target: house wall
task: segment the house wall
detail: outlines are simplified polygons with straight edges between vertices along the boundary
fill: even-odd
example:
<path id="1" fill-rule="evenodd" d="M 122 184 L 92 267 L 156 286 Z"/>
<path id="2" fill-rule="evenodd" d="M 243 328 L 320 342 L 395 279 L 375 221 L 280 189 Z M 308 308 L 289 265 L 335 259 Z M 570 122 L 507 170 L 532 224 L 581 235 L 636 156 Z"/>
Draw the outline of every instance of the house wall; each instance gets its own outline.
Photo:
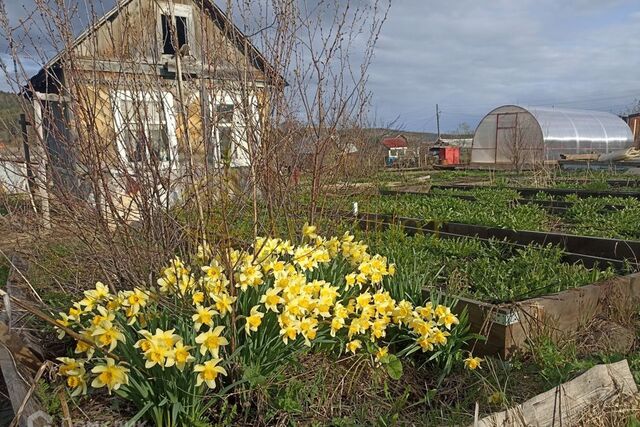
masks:
<path id="1" fill-rule="evenodd" d="M 178 142 L 178 158 L 185 159 L 187 148 L 183 115 L 178 113 L 183 107 L 186 112 L 187 131 L 196 162 L 203 162 L 206 156 L 205 141 L 211 142 L 203 133 L 203 118 L 208 117 L 209 129 L 216 128 L 208 102 L 202 110 L 201 94 L 205 91 L 207 99 L 243 104 L 244 93 L 252 105 L 249 115 L 239 110 L 234 117 L 236 143 L 238 147 L 232 161 L 232 166 L 248 166 L 247 145 L 249 138 L 242 128 L 243 123 L 261 124 L 260 113 L 255 105 L 259 98 L 263 114 L 268 108 L 262 73 L 254 67 L 245 67 L 244 55 L 213 21 L 191 0 L 174 0 L 174 5 L 192 5 L 192 17 L 189 43 L 192 57 L 183 58 L 183 70 L 193 73 L 183 78 L 181 98 L 175 78 L 175 60 L 162 55 L 158 31 L 158 18 L 163 1 L 147 0 L 132 0 L 114 17 L 81 42 L 65 62 L 65 84 L 73 94 L 75 117 L 85 135 L 85 139 L 104 145 L 105 159 L 110 163 L 117 161 L 117 155 L 114 104 L 117 92 L 129 90 L 171 94 L 176 124 L 175 135 Z M 240 81 L 246 78 L 250 89 L 241 89 Z M 203 62 L 208 70 L 203 73 Z M 202 75 L 208 76 L 203 83 Z M 207 48 L 201 52 L 203 44 Z"/>
<path id="2" fill-rule="evenodd" d="M 122 8 L 115 18 L 105 23 L 76 47 L 73 57 L 80 60 L 86 59 L 91 60 L 98 58 L 102 61 L 115 61 L 120 62 L 128 60 L 138 66 L 144 64 L 157 66 L 172 60 L 161 53 L 161 32 L 158 22 L 160 11 L 169 12 L 169 4 L 160 0 L 133 0 Z M 209 69 L 235 75 L 236 79 L 242 78 L 245 71 L 255 78 L 260 77 L 264 80 L 261 72 L 253 66 L 247 66 L 244 55 L 207 13 L 201 13 L 200 7 L 192 0 L 173 0 L 174 7 L 179 9 L 181 5 L 190 6 L 192 11 L 192 29 L 189 34 L 193 39 L 189 38 L 190 54 L 193 58 L 184 59 L 185 65 L 199 66 L 201 58 Z M 122 67 L 126 70 L 126 64 Z"/>

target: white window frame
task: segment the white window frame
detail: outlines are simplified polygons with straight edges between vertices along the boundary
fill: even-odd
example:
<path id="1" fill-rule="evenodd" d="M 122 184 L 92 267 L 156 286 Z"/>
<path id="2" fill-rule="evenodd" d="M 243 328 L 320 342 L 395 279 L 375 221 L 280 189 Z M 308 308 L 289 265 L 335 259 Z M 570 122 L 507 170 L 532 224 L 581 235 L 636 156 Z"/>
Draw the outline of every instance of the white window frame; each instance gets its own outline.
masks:
<path id="1" fill-rule="evenodd" d="M 164 53 L 164 41 L 162 35 L 162 15 L 168 15 L 174 17 L 182 17 L 186 18 L 187 26 L 187 43 L 189 46 L 191 56 L 196 56 L 197 52 L 196 46 L 195 33 L 193 14 L 193 8 L 191 5 L 181 4 L 175 4 L 171 7 L 170 3 L 162 2 L 158 2 L 156 18 L 156 31 L 158 42 L 158 52 L 160 57 L 163 61 L 167 61 L 173 58 L 174 55 Z"/>
<path id="2" fill-rule="evenodd" d="M 212 142 L 214 143 L 211 159 L 207 152 L 207 161 L 217 167 L 223 166 L 220 138 L 220 128 L 226 128 L 230 129 L 231 144 L 230 149 L 231 156 L 230 161 L 230 166 L 235 166 L 237 157 L 238 135 L 237 130 L 238 126 L 237 115 L 237 104 L 231 95 L 219 93 L 211 97 L 210 103 L 211 131 Z M 233 105 L 233 113 L 230 123 L 222 123 L 215 117 L 218 105 Z"/>
<path id="3" fill-rule="evenodd" d="M 143 102 L 148 102 L 161 100 L 163 108 L 158 113 L 164 113 L 164 118 L 167 129 L 169 148 L 169 159 L 160 161 L 160 168 L 167 169 L 175 168 L 178 163 L 178 147 L 176 131 L 176 120 L 174 112 L 174 102 L 173 93 L 166 91 L 152 94 L 147 92 L 133 92 L 129 90 L 119 90 L 114 92 L 113 109 L 117 148 L 118 153 L 121 159 L 127 166 L 131 173 L 135 168 L 136 160 L 130 159 L 128 154 L 125 137 L 125 119 L 123 115 L 123 110 L 122 102 L 134 99 Z M 148 159 L 150 155 L 146 146 L 146 155 Z"/>
<path id="4" fill-rule="evenodd" d="M 210 97 L 209 106 L 209 112 L 211 119 L 211 140 L 213 145 L 211 158 L 207 152 L 207 161 L 215 167 L 219 167 L 223 166 L 221 155 L 220 134 L 220 127 L 231 128 L 231 156 L 230 167 L 246 167 L 250 165 L 251 160 L 248 153 L 247 126 L 246 120 L 251 120 L 255 121 L 255 125 L 259 127 L 259 113 L 257 103 L 257 98 L 255 94 L 249 94 L 250 111 L 246 113 L 254 116 L 250 118 L 243 117 L 241 93 L 231 90 L 222 90 L 215 93 Z M 229 124 L 220 124 L 215 117 L 217 106 L 222 104 L 228 104 L 234 107 L 232 119 Z M 260 138 L 258 128 L 258 135 L 253 135 L 254 138 Z"/>

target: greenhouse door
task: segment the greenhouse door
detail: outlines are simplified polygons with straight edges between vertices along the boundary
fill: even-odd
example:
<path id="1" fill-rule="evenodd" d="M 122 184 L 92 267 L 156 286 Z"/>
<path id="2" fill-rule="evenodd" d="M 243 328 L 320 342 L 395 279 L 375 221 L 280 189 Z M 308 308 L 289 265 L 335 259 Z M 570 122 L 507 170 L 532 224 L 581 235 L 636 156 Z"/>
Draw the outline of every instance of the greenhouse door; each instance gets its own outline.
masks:
<path id="1" fill-rule="evenodd" d="M 498 113 L 496 121 L 496 133 L 495 156 L 495 163 L 512 163 L 514 156 L 518 157 L 519 145 L 517 128 L 518 122 L 518 113 Z"/>

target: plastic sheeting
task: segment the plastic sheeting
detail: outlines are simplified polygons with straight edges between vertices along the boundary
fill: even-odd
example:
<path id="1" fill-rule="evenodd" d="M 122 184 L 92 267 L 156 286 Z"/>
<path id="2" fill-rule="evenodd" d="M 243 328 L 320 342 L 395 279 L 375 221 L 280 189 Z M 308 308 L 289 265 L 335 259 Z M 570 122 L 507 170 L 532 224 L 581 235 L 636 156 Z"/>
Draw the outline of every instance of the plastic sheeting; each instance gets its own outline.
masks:
<path id="1" fill-rule="evenodd" d="M 472 154 L 472 163 L 512 163 L 515 155 L 522 161 L 523 157 L 527 163 L 559 159 L 561 154 L 606 153 L 625 149 L 633 145 L 633 135 L 626 123 L 619 117 L 607 112 L 540 107 L 524 107 L 512 105 L 507 105 L 495 109 L 485 116 L 478 126 L 474 136 Z"/>

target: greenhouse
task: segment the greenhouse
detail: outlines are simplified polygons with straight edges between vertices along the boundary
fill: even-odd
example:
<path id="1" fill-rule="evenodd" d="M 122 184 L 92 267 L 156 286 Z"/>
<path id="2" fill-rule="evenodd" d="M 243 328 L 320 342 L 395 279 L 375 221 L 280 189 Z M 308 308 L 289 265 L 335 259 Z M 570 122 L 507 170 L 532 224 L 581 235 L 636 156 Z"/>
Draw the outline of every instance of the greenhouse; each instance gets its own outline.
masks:
<path id="1" fill-rule="evenodd" d="M 550 107 L 524 107 L 513 105 L 506 105 L 497 108 L 486 115 L 479 124 L 474 135 L 472 147 L 472 163 L 500 163 L 522 165 L 542 162 L 546 160 L 557 160 L 563 154 L 607 153 L 628 148 L 634 143 L 631 131 L 625 122 L 617 116 L 606 112 L 554 108 Z"/>

